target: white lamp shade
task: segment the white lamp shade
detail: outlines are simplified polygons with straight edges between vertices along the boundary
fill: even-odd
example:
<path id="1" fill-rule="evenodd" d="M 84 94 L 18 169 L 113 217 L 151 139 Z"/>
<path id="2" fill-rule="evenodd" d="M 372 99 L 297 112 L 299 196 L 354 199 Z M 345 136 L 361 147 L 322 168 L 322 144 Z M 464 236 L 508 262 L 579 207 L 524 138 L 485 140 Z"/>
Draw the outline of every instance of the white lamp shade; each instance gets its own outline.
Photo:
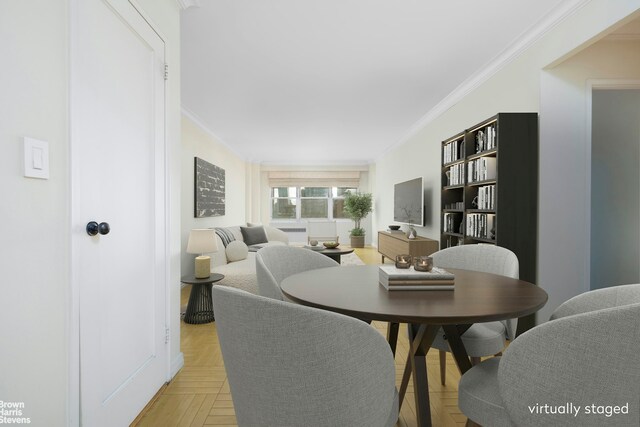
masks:
<path id="1" fill-rule="evenodd" d="M 212 229 L 192 229 L 190 232 L 187 248 L 187 253 L 194 254 L 201 254 L 215 252 L 218 250 L 217 244 L 215 236 L 215 231 Z"/>

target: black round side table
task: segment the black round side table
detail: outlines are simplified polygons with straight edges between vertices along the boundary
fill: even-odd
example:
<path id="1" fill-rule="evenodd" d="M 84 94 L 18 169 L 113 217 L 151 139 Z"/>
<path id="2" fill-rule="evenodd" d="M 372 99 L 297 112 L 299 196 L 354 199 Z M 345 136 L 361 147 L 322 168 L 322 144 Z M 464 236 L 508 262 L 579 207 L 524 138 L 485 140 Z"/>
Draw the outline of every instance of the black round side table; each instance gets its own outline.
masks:
<path id="1" fill-rule="evenodd" d="M 213 273 L 207 278 L 197 279 L 192 275 L 183 277 L 180 282 L 192 285 L 189 300 L 184 318 L 184 322 L 190 324 L 201 324 L 213 322 L 215 319 L 214 315 L 211 289 L 214 282 L 218 282 L 225 277 L 221 274 Z"/>

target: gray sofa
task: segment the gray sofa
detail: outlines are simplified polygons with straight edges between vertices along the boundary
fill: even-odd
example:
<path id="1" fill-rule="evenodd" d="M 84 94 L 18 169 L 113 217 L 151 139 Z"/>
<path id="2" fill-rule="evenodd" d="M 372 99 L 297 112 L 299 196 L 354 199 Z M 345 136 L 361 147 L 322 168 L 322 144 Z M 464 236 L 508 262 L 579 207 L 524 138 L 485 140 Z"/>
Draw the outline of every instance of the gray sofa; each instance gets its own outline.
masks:
<path id="1" fill-rule="evenodd" d="M 246 258 L 238 260 L 228 254 L 225 245 L 217 233 L 216 237 L 218 248 L 218 252 L 211 254 L 211 272 L 225 275 L 225 278 L 216 284 L 232 287 L 243 290 L 254 294 L 258 294 L 256 274 L 256 255 L 255 251 L 262 247 L 274 245 L 289 245 L 287 234 L 273 227 L 267 226 L 263 226 L 268 242 L 254 245 L 249 248 Z M 236 226 L 224 227 L 224 229 L 232 234 L 235 241 L 245 242 L 241 230 L 241 225 Z M 249 224 L 251 227 L 255 224 Z"/>

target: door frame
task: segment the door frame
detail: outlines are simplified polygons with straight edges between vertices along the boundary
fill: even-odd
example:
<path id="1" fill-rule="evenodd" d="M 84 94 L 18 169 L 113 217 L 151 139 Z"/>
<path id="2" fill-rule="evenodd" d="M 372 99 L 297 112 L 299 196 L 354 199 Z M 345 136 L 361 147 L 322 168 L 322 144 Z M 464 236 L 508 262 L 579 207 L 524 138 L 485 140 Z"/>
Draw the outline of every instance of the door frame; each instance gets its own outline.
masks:
<path id="1" fill-rule="evenodd" d="M 591 285 L 591 190 L 592 192 L 591 183 L 592 173 L 591 169 L 592 155 L 592 126 L 593 116 L 592 112 L 593 104 L 593 90 L 611 90 L 640 89 L 640 80 L 636 79 L 588 79 L 586 82 L 586 112 L 585 133 L 586 137 L 585 152 L 585 159 L 586 183 L 585 181 L 586 195 L 585 200 L 586 226 L 585 235 L 589 237 L 586 242 L 586 252 L 587 256 L 584 265 L 584 275 L 585 279 L 584 288 L 584 292 L 590 291 Z"/>
<path id="2" fill-rule="evenodd" d="M 69 0 L 69 55 L 68 59 L 69 75 L 68 85 L 69 139 L 69 187 L 70 193 L 69 202 L 69 229 L 71 233 L 69 247 L 69 263 L 70 289 L 69 293 L 70 309 L 67 315 L 68 331 L 68 383 L 67 426 L 80 427 L 81 416 L 80 395 L 80 298 L 80 286 L 76 266 L 73 233 L 84 231 L 75 229 L 79 204 L 76 196 L 81 189 L 77 179 L 79 159 L 76 150 L 78 140 L 75 121 L 77 104 L 76 85 L 74 73 L 79 55 L 77 22 L 78 18 L 78 3 L 84 0 Z M 165 246 L 164 250 L 165 264 L 165 296 L 164 319 L 168 335 L 171 331 L 171 265 L 170 261 L 171 233 L 170 202 L 169 131 L 168 110 L 169 112 L 169 87 L 165 78 L 165 86 L 163 103 L 164 109 L 164 139 L 163 144 L 164 162 L 154 166 L 164 171 L 163 195 L 164 199 L 164 223 L 163 230 Z M 136 0 L 125 0 L 131 5 L 163 42 L 165 62 L 167 61 L 167 39 L 141 7 Z M 164 379 L 168 382 L 171 378 L 171 339 L 165 344 L 167 353 Z M 112 0 L 100 0 L 110 5 Z"/>

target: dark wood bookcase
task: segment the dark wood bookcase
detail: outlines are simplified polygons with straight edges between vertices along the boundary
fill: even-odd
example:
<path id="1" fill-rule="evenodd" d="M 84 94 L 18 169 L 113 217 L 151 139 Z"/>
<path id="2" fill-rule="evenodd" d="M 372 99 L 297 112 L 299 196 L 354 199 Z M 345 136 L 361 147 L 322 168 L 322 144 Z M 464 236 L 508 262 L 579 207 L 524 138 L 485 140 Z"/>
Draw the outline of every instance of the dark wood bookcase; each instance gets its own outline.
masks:
<path id="1" fill-rule="evenodd" d="M 442 142 L 441 236 L 440 247 L 444 248 L 457 245 L 481 243 L 495 244 L 509 249 L 518 255 L 520 278 L 536 284 L 538 188 L 538 113 L 500 113 L 453 136 Z M 535 326 L 534 315 L 519 320 L 518 333 Z"/>

